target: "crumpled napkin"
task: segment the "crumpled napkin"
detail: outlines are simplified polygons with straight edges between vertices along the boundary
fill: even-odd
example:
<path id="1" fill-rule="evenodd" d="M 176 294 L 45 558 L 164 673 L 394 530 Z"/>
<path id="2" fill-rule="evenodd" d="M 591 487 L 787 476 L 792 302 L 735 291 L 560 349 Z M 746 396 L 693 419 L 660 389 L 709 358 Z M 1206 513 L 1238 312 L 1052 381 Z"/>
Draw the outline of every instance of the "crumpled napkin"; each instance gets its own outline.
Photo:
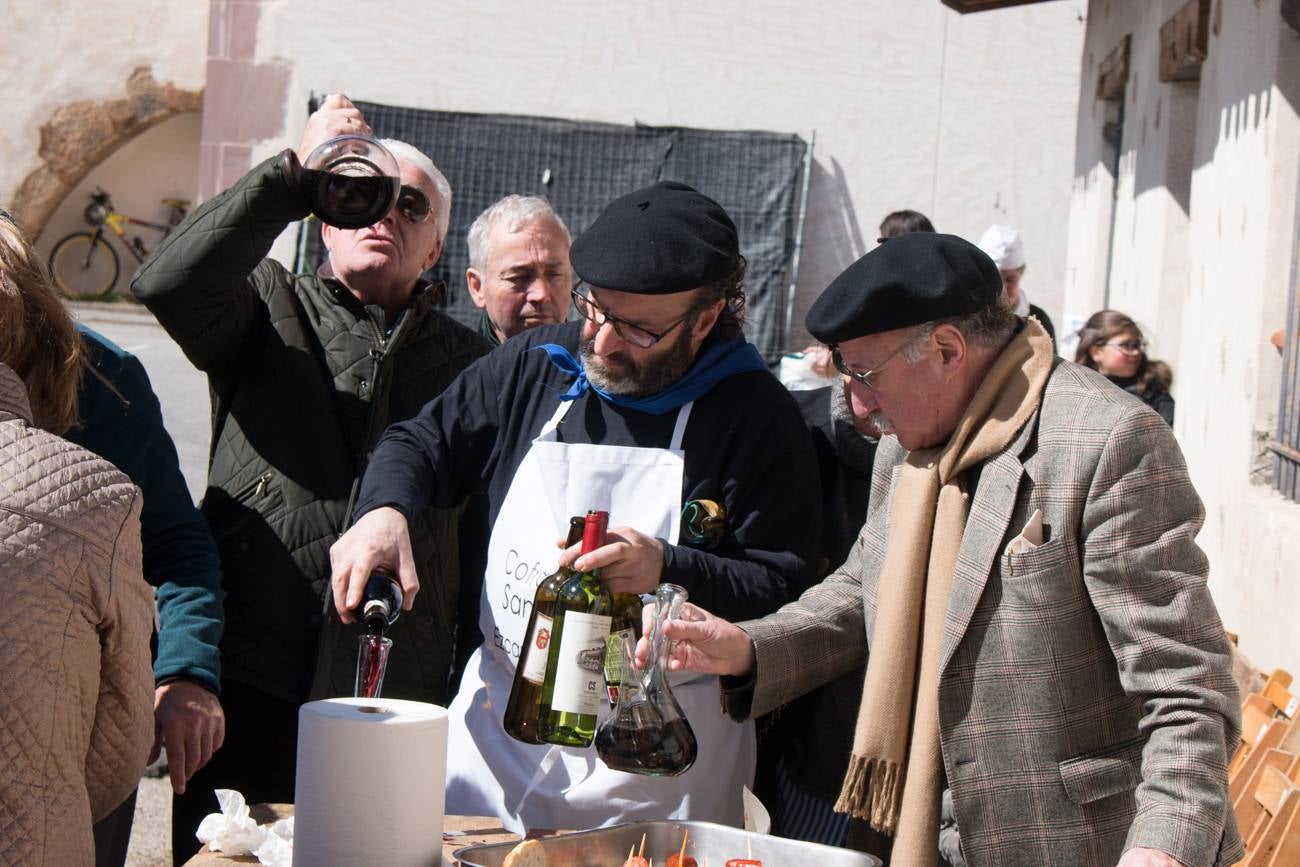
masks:
<path id="1" fill-rule="evenodd" d="M 767 809 L 748 786 L 742 786 L 742 801 L 744 825 L 744 830 L 762 834 L 770 834 L 771 828 L 771 822 L 770 815 Z"/>
<path id="2" fill-rule="evenodd" d="M 211 849 L 231 856 L 254 855 L 265 867 L 292 867 L 293 818 L 282 819 L 271 825 L 257 825 L 251 817 L 249 808 L 243 795 L 236 790 L 216 789 L 215 793 L 222 812 L 210 814 L 203 819 L 196 833 L 197 838 Z"/>

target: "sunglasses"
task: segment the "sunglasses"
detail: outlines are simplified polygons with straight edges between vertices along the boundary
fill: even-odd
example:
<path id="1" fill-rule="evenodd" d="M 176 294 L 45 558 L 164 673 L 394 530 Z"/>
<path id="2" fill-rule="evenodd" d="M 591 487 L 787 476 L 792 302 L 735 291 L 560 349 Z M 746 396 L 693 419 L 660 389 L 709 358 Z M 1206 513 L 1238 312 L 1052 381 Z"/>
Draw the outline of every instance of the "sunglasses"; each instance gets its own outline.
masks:
<path id="1" fill-rule="evenodd" d="M 428 220 L 432 212 L 432 205 L 427 195 L 417 188 L 403 184 L 400 188 L 399 194 L 394 208 L 404 219 L 413 224 L 419 224 Z"/>

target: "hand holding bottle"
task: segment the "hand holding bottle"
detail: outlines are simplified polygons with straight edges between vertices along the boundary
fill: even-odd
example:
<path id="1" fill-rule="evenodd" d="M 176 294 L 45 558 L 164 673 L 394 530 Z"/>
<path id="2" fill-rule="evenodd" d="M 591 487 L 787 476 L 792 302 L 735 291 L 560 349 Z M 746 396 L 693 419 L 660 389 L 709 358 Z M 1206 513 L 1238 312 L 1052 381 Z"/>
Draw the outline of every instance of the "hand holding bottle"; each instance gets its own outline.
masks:
<path id="1" fill-rule="evenodd" d="M 664 543 L 633 528 L 624 526 L 609 529 L 605 544 L 581 557 L 581 545 L 570 546 L 561 554 L 560 563 L 581 572 L 599 570 L 603 583 L 612 592 L 652 594 L 661 582 L 663 569 Z"/>
<path id="2" fill-rule="evenodd" d="M 747 633 L 738 626 L 720 618 L 691 603 L 685 603 L 678 618 L 665 621 L 663 625 L 663 635 L 673 642 L 668 662 L 669 671 L 693 671 L 707 674 L 745 676 L 753 670 L 756 660 L 752 641 Z M 637 667 L 643 667 L 649 663 L 650 648 L 648 639 L 652 610 L 647 608 L 644 615 L 644 635 L 637 645 L 636 654 Z"/>
<path id="3" fill-rule="evenodd" d="M 380 566 L 395 572 L 401 586 L 403 598 L 402 610 L 409 611 L 419 590 L 419 583 L 411 548 L 407 519 L 400 511 L 390 507 L 381 507 L 365 514 L 330 548 L 331 578 L 335 606 L 344 624 L 355 621 L 354 611 L 361 602 L 366 584 L 372 572 Z"/>

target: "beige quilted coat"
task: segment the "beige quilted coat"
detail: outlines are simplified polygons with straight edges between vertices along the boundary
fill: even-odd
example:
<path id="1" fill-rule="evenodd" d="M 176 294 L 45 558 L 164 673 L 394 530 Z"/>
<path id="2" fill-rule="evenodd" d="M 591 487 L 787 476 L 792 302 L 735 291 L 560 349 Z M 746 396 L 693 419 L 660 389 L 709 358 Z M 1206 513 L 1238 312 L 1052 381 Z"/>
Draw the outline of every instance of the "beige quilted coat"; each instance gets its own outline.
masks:
<path id="1" fill-rule="evenodd" d="M 152 695 L 149 643 L 153 611 L 151 590 L 142 578 L 139 526 L 140 493 L 121 472 L 92 453 L 29 425 L 31 416 L 24 385 L 9 368 L 0 364 L 0 865 L 93 865 L 92 822 L 116 807 L 137 785 L 153 738 Z"/>

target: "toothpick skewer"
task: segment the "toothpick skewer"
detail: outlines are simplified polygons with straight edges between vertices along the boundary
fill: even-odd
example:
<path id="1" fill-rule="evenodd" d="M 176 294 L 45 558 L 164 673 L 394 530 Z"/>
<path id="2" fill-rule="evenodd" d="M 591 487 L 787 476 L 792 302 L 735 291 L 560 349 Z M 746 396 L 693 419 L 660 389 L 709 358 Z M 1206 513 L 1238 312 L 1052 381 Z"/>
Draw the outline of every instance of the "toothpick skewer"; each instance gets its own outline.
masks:
<path id="1" fill-rule="evenodd" d="M 684 864 L 684 854 L 689 834 L 689 830 L 684 830 L 683 842 L 682 842 L 678 861 L 679 867 Z"/>
<path id="2" fill-rule="evenodd" d="M 637 852 L 638 857 L 642 857 L 644 853 L 644 849 L 646 841 L 646 834 L 644 831 L 640 843 L 640 847 Z"/>

